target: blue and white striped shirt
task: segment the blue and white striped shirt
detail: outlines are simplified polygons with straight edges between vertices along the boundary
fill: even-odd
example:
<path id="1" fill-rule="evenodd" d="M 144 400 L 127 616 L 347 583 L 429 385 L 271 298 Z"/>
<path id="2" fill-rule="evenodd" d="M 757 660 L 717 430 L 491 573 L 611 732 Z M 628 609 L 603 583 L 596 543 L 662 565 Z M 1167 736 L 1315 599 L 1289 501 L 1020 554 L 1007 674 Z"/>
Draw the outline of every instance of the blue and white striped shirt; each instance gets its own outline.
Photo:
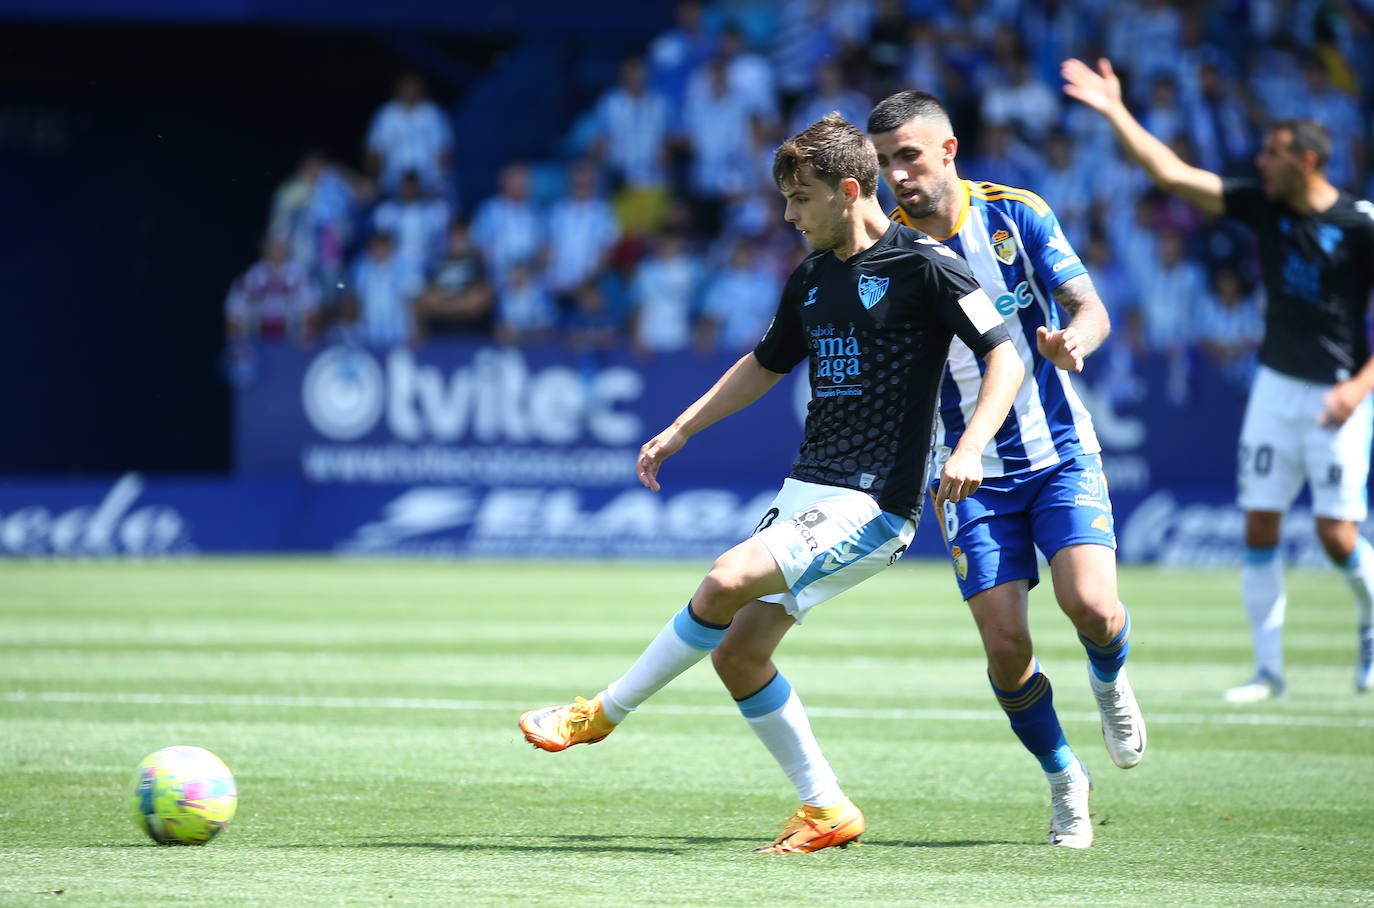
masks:
<path id="1" fill-rule="evenodd" d="M 1051 291 L 1087 271 L 1049 206 L 1035 193 L 998 184 L 965 180 L 962 184 L 964 200 L 952 237 L 934 237 L 963 257 L 1002 315 L 1027 372 L 1009 417 L 983 454 L 984 477 L 995 477 L 1042 469 L 1080 455 L 1101 452 L 1087 409 L 1072 386 L 1068 373 L 1040 355 L 1036 347 L 1037 327 L 1060 328 L 1060 312 Z M 938 424 L 939 464 L 956 443 L 975 407 L 983 364 L 957 337 L 950 348 L 942 389 Z M 911 225 L 899 208 L 891 216 L 900 222 Z"/>

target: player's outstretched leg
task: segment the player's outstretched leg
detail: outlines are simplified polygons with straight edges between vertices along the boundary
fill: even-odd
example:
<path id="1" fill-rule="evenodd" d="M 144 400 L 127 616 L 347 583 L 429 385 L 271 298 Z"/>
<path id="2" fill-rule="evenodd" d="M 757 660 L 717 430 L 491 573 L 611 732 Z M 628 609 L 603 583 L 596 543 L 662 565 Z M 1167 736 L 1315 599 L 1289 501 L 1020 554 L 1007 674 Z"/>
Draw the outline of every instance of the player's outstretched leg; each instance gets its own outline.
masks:
<path id="1" fill-rule="evenodd" d="M 1088 655 L 1090 685 L 1099 710 L 1104 743 L 1114 763 L 1125 770 L 1139 764 L 1146 746 L 1147 734 L 1144 718 L 1126 673 L 1125 664 L 1129 652 L 1131 623 L 1129 613 L 1122 604 L 1123 623 L 1121 631 L 1108 643 L 1100 645 L 1080 634 L 1079 638 Z"/>
<path id="2" fill-rule="evenodd" d="M 574 745 L 602 741 L 632 711 L 673 679 L 705 657 L 723 639 L 727 626 L 708 623 L 697 617 L 689 603 L 668 622 L 625 674 L 590 701 L 580 697 L 570 704 L 530 710 L 520 716 L 518 723 L 528 742 L 543 750 L 557 752 Z"/>

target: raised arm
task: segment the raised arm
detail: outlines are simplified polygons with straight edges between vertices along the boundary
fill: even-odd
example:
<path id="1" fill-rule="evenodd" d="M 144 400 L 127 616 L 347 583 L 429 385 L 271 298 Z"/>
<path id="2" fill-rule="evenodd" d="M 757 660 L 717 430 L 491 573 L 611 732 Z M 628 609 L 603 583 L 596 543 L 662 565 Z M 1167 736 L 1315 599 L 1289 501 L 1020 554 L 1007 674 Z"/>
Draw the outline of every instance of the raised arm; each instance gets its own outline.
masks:
<path id="1" fill-rule="evenodd" d="M 782 378 L 782 374 L 764 368 L 752 351 L 747 353 L 725 372 L 711 388 L 677 417 L 672 424 L 642 446 L 637 462 L 638 476 L 642 484 L 654 491 L 661 490 L 656 476 L 663 461 L 681 448 L 692 435 L 751 404 L 769 390 Z"/>
<path id="2" fill-rule="evenodd" d="M 1216 215 L 1222 214 L 1224 209 L 1222 181 L 1220 175 L 1186 164 L 1171 148 L 1148 132 L 1128 110 L 1122 98 L 1120 82 L 1108 60 L 1101 58 L 1096 72 L 1080 60 L 1070 59 L 1061 63 L 1061 74 L 1065 81 L 1064 92 L 1102 114 L 1112 126 L 1123 149 L 1160 188 L 1185 199 L 1207 212 Z"/>

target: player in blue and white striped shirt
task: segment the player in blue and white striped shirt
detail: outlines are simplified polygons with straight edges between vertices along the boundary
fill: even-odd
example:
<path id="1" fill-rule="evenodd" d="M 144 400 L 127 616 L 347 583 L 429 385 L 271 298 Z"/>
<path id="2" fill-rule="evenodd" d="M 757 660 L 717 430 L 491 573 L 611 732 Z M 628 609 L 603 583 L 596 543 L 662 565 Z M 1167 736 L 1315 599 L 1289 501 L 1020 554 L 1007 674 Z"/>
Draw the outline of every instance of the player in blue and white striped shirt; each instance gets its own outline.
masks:
<path id="1" fill-rule="evenodd" d="M 1032 192 L 999 185 L 960 180 L 953 164 L 958 145 L 945 109 L 932 95 L 903 91 L 878 104 L 867 123 L 883 176 L 902 207 L 892 216 L 961 254 L 1001 315 L 1026 370 L 1011 412 L 982 454 L 983 483 L 956 505 L 943 505 L 942 524 L 960 586 L 982 636 L 990 681 L 1016 735 L 1042 766 L 1051 787 L 1050 845 L 1086 849 L 1093 841 L 1087 772 L 1068 744 L 1054 708 L 1051 686 L 1034 655 L 1028 621 L 1029 590 L 1039 581 L 1036 548 L 1048 558 L 1058 604 L 1075 626 L 1088 657 L 1090 685 L 1098 704 L 1106 746 L 1115 764 L 1128 769 L 1141 760 L 1147 729 L 1123 667 L 1129 650 L 1130 619 L 1117 597 L 1114 524 L 1091 419 L 1068 378 L 1108 335 L 1110 321 L 1085 269 L 1048 206 Z M 980 369 L 970 350 L 956 340 L 949 350 L 941 391 L 937 458 L 960 443 L 976 400 Z M 829 771 L 800 707 L 783 717 L 798 745 L 785 746 L 789 774 L 804 780 Z M 735 691 L 763 657 L 725 642 L 713 662 L 726 687 Z M 1062 326 L 1059 307 L 1072 317 Z"/>
<path id="2" fill-rule="evenodd" d="M 904 90 L 876 105 L 867 123 L 884 178 L 901 206 L 892 215 L 962 254 L 1002 314 L 1027 370 L 1011 414 L 984 454 L 984 484 L 972 497 L 944 509 L 943 528 L 960 587 L 982 636 L 991 684 L 1020 741 L 1039 761 L 1050 782 L 1052 798 L 1051 844 L 1082 848 L 1092 844 L 1086 771 L 1068 744 L 1053 706 L 1051 685 L 1034 655 L 1028 620 L 1028 592 L 1038 583 L 1037 547 L 1049 561 L 1056 600 L 1075 626 L 1088 657 L 1090 683 L 1101 713 L 1104 739 L 1113 761 L 1124 769 L 1136 765 L 1146 745 L 1145 723 L 1123 668 L 1129 648 L 1130 619 L 1117 596 L 1114 523 L 1091 418 L 1068 377 L 1108 336 L 1110 321 L 1085 269 L 1048 205 L 1032 191 L 959 179 L 954 163 L 959 144 L 944 106 L 930 94 Z M 939 431 L 944 451 L 957 443 L 976 393 L 979 366 L 957 340 L 951 347 L 942 393 Z M 1060 308 L 1071 317 L 1062 324 Z"/>

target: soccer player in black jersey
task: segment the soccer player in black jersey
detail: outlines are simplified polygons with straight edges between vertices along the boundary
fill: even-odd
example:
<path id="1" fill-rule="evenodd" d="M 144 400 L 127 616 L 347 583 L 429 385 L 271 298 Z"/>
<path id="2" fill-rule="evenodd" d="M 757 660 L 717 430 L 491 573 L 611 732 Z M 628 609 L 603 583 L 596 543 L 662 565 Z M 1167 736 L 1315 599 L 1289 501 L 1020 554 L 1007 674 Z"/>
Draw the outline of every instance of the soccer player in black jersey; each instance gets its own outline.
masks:
<path id="1" fill-rule="evenodd" d="M 1317 537 L 1355 595 L 1358 633 L 1357 691 L 1368 691 L 1374 683 L 1374 549 L 1359 531 L 1366 514 L 1371 437 L 1374 432 L 1374 365 L 1365 331 L 1365 320 L 1374 286 L 1374 204 L 1353 198 L 1330 183 L 1324 172 L 1332 144 L 1324 128 L 1313 120 L 1280 120 L 1269 126 L 1255 162 L 1261 181 L 1234 180 L 1188 165 L 1129 114 L 1110 61 L 1102 59 L 1095 70 L 1079 60 L 1066 60 L 1061 67 L 1067 93 L 1105 116 L 1126 151 L 1158 186 L 1213 214 L 1236 218 L 1250 225 L 1258 236 L 1267 301 L 1260 358 L 1241 432 L 1238 469 L 1239 503 L 1245 513 L 1245 552 L 1241 588 L 1255 649 L 1256 672 L 1250 680 L 1225 692 L 1232 703 L 1265 700 L 1285 693 L 1281 638 L 1286 601 L 1278 549 L 1282 517 L 1306 481 L 1310 487 Z"/>
<path id="2" fill-rule="evenodd" d="M 792 273 L 764 338 L 670 425 L 642 447 L 638 460 L 639 481 L 657 492 L 659 469 L 692 435 L 758 399 L 800 362 L 808 362 L 812 392 L 802 442 L 792 472 L 751 536 L 718 558 L 687 604 L 667 623 L 626 673 L 591 700 L 528 711 L 518 722 L 528 741 L 548 752 L 602 740 L 640 704 L 709 652 L 744 717 L 794 784 L 801 802 L 774 841 L 758 850 L 775 853 L 808 852 L 853 841 L 866 829 L 863 814 L 845 795 L 820 751 L 795 693 L 770 659 L 779 642 L 809 609 L 895 563 L 914 536 L 932 452 L 934 419 L 945 357 L 955 335 L 969 345 L 986 365 L 977 405 L 958 447 L 943 467 L 936 498 L 958 502 L 977 489 L 982 479 L 981 451 L 1006 418 L 1025 371 L 1000 316 L 962 258 L 887 217 L 877 197 L 877 154 L 861 129 L 832 113 L 786 141 L 775 152 L 774 177 L 786 201 L 785 216 L 814 250 Z"/>

